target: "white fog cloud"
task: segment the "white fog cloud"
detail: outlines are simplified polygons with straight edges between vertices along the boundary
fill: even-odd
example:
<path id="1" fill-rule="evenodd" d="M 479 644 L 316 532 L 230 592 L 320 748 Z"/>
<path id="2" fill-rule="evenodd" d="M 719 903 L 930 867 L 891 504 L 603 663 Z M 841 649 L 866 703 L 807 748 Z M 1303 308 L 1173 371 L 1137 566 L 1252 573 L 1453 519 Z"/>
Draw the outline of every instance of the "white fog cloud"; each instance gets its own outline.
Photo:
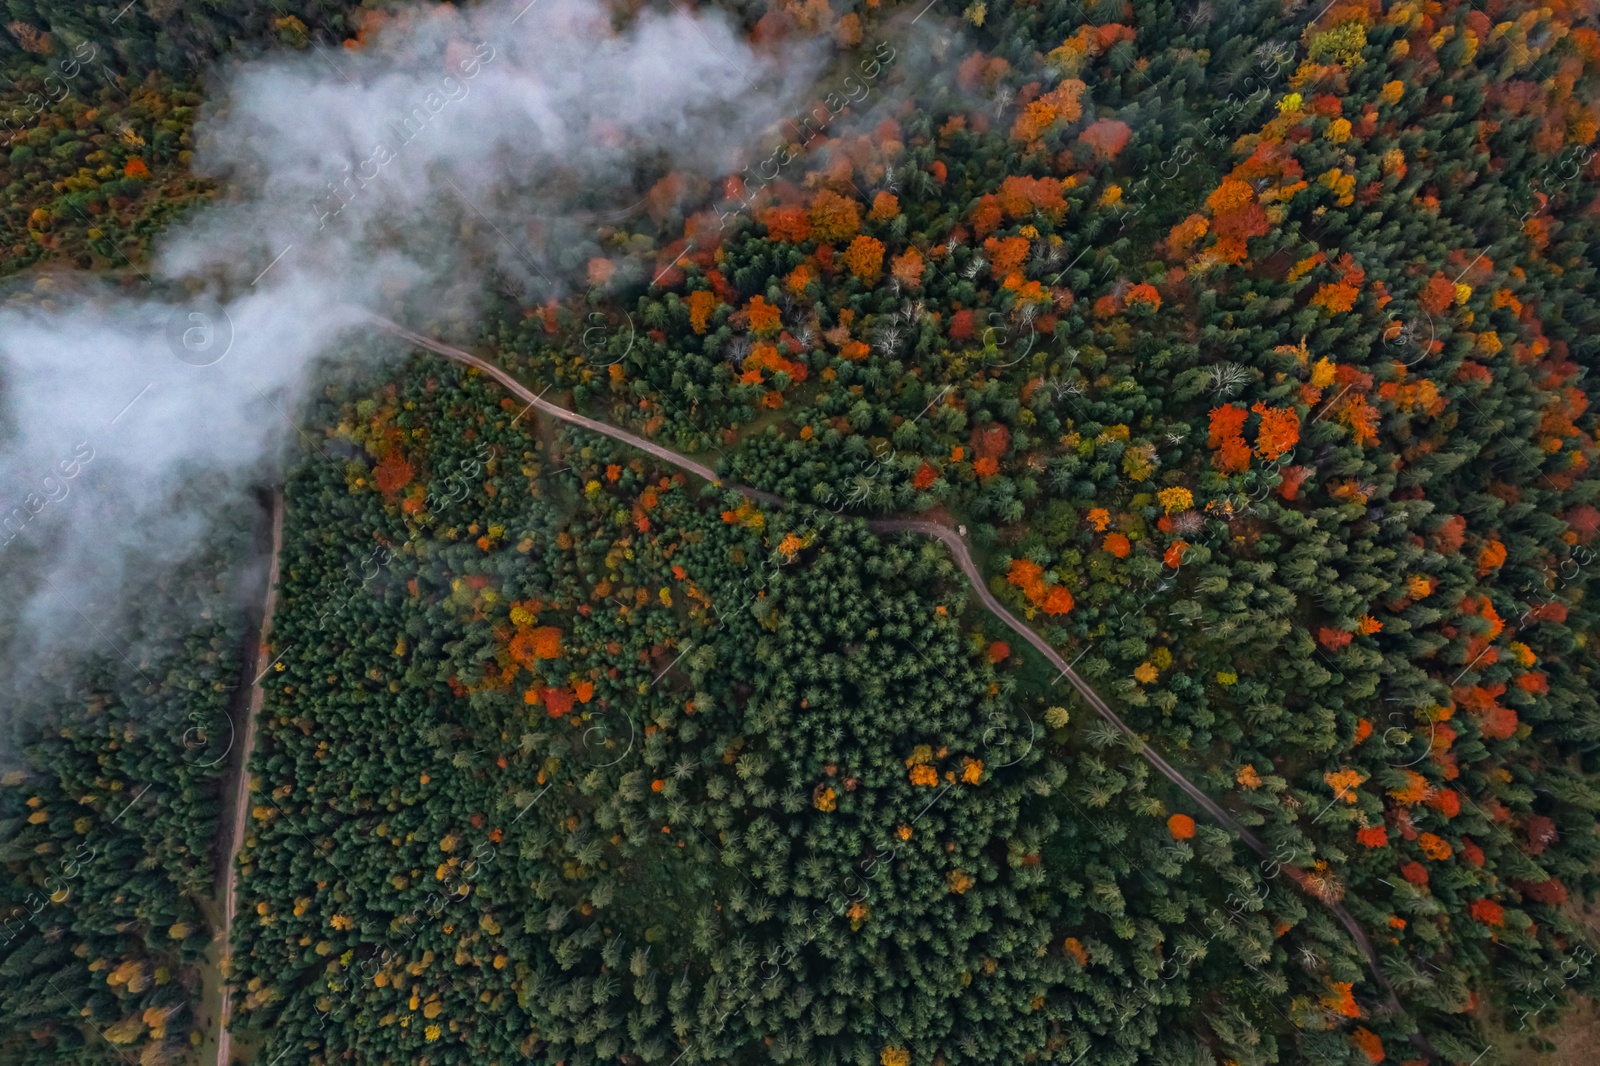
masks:
<path id="1" fill-rule="evenodd" d="M 224 68 L 197 127 L 195 170 L 222 180 L 228 192 L 165 236 L 149 276 L 156 289 L 201 293 L 191 304 L 108 291 L 83 278 L 61 285 L 51 300 L 0 312 L 0 565 L 13 573 L 0 644 L 15 680 L 42 654 L 65 641 L 107 644 L 124 574 L 188 555 L 225 499 L 259 482 L 278 457 L 311 364 L 348 343 L 365 307 L 390 312 L 398 300 L 419 316 L 468 313 L 489 265 L 522 285 L 528 299 L 549 299 L 593 248 L 592 212 L 633 205 L 664 167 L 710 177 L 739 170 L 741 150 L 796 106 L 820 63 L 821 51 L 796 45 L 780 59 L 752 51 L 720 16 L 643 13 L 619 33 L 595 0 L 518 0 L 466 9 L 421 7 L 390 24 L 364 50 L 314 49 Z"/>

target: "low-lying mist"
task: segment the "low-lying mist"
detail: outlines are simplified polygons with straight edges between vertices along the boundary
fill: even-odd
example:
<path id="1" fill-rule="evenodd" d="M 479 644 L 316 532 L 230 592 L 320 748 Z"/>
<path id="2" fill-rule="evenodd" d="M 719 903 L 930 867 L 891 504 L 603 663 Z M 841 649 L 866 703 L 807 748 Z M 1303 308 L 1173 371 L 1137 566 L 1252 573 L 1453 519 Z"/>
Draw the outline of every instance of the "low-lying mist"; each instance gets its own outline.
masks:
<path id="1" fill-rule="evenodd" d="M 315 48 L 219 69 L 196 131 L 195 171 L 220 180 L 226 192 L 167 233 L 139 288 L 118 288 L 84 277 L 59 278 L 48 299 L 11 300 L 0 313 L 0 636 L 6 716 L 26 713 L 31 680 L 48 660 L 90 649 L 136 661 L 137 637 L 118 630 L 128 588 L 190 556 L 214 531 L 214 520 L 276 474 L 312 366 L 370 328 L 362 309 L 411 317 L 470 316 L 490 270 L 519 286 L 528 301 L 553 299 L 595 248 L 593 213 L 632 205 L 665 169 L 708 178 L 739 170 L 740 151 L 795 107 L 822 63 L 823 49 L 791 39 L 780 58 L 753 50 L 717 13 L 641 13 L 618 29 L 609 10 L 593 0 L 514 0 L 466 8 L 417 7 L 390 21 L 358 50 Z"/>

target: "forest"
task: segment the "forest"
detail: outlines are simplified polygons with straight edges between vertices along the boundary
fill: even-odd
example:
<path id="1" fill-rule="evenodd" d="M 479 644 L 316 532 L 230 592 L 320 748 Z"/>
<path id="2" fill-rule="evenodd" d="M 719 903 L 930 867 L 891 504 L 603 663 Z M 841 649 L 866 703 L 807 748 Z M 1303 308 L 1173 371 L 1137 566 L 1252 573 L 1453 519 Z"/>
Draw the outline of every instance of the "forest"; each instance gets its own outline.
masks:
<path id="1" fill-rule="evenodd" d="M 487 280 L 481 321 L 408 321 L 479 353 L 546 398 L 715 467 L 715 485 L 615 441 L 532 413 L 490 377 L 427 353 L 329 360 L 305 406 L 285 488 L 288 520 L 243 851 L 219 868 L 227 759 L 210 762 L 246 669 L 252 600 L 223 592 L 260 550 L 259 520 L 243 513 L 125 624 L 151 649 L 137 666 L 105 654 L 56 664 L 30 701 L 0 785 L 0 1062 L 198 1062 L 218 875 L 236 876 L 240 903 L 226 970 L 246 1062 L 963 1064 L 1557 1063 L 1584 1046 L 1572 1020 L 1596 995 L 1600 719 L 1591 604 L 1600 490 L 1586 375 L 1599 357 L 1600 25 L 1592 2 L 1337 0 L 1332 4 L 999 0 L 940 6 L 773 0 L 719 5 L 765 48 L 821 37 L 835 59 L 815 98 L 717 183 L 670 171 L 641 178 L 642 210 L 598 227 L 602 255 L 571 266 L 570 296 L 537 303 L 505 276 Z M 46 302 L 61 268 L 127 273 L 173 220 L 225 191 L 188 171 L 205 65 L 228 53 L 383 45 L 383 5 L 194 5 L 111 30 L 114 9 L 14 0 L 0 44 L 0 188 L 8 300 Z M 916 517 L 962 529 L 993 596 L 1058 651 L 1134 731 L 1118 731 L 982 604 L 948 549 L 926 536 L 870 529 L 884 517 Z M 1151 767 L 1168 761 L 1264 845 L 1261 854 Z"/>

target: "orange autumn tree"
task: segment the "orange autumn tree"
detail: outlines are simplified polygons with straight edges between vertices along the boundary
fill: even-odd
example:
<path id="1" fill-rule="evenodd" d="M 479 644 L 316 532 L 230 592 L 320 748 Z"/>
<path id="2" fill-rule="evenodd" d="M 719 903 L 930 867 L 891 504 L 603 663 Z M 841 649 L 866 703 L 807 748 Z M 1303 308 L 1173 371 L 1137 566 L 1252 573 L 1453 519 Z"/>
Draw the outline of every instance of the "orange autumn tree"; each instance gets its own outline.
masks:
<path id="1" fill-rule="evenodd" d="M 1435 273 L 1423 287 L 1418 296 L 1418 300 L 1423 309 L 1432 315 L 1441 315 L 1456 299 L 1457 294 L 1454 282 L 1442 273 Z"/>
<path id="2" fill-rule="evenodd" d="M 808 262 L 802 262 L 786 277 L 785 286 L 794 297 L 803 297 L 810 284 L 817 279 L 816 269 Z"/>
<path id="3" fill-rule="evenodd" d="M 1198 240 L 1204 237 L 1210 231 L 1210 221 L 1200 214 L 1192 214 L 1172 227 L 1165 241 L 1168 254 L 1176 258 L 1185 258 Z"/>
<path id="4" fill-rule="evenodd" d="M 1226 179 L 1207 197 L 1206 205 L 1212 214 L 1209 230 L 1219 240 L 1207 254 L 1215 262 L 1229 264 L 1243 263 L 1247 256 L 1247 239 L 1265 235 L 1270 228 L 1265 208 L 1257 199 L 1253 187 L 1246 181 L 1231 177 Z"/>
<path id="5" fill-rule="evenodd" d="M 799 244 L 811 237 L 811 224 L 806 211 L 798 206 L 783 206 L 768 209 L 758 216 L 759 221 L 766 226 L 770 238 Z"/>
<path id="6" fill-rule="evenodd" d="M 1339 276 L 1337 281 L 1323 284 L 1311 300 L 1311 305 L 1325 309 L 1330 315 L 1347 312 L 1353 308 L 1365 278 L 1365 271 L 1354 263 L 1354 258 L 1346 252 L 1338 263 Z"/>
<path id="7" fill-rule="evenodd" d="M 1079 134 L 1078 144 L 1089 150 L 1095 159 L 1105 163 L 1114 160 L 1126 145 L 1131 137 L 1131 127 L 1126 123 L 1113 119 L 1099 119 Z"/>
<path id="8" fill-rule="evenodd" d="M 1350 1041 L 1372 1064 L 1384 1062 L 1385 1054 L 1381 1038 L 1376 1034 L 1364 1027 L 1359 1027 L 1350 1034 Z"/>
<path id="9" fill-rule="evenodd" d="M 853 275 L 869 286 L 875 283 L 881 275 L 884 250 L 884 244 L 875 238 L 864 235 L 859 235 L 854 238 L 842 257 L 846 266 Z"/>
<path id="10" fill-rule="evenodd" d="M 808 215 L 813 235 L 818 241 L 830 243 L 851 238 L 860 230 L 860 205 L 854 200 L 827 189 L 819 190 L 813 201 Z"/>
<path id="11" fill-rule="evenodd" d="M 1018 559 L 1013 561 L 1008 569 L 1007 579 L 1008 583 L 1023 590 L 1031 601 L 1037 595 L 1042 595 L 1044 584 L 1042 577 L 1043 571 L 1039 565 L 1025 559 Z"/>
<path id="12" fill-rule="evenodd" d="M 1450 858 L 1453 852 L 1448 843 L 1434 833 L 1424 832 L 1419 837 L 1417 842 L 1419 847 L 1428 858 L 1434 861 L 1444 861 Z"/>
<path id="13" fill-rule="evenodd" d="M 1349 365 L 1341 364 L 1335 368 L 1335 382 L 1343 387 L 1337 397 L 1336 420 L 1350 428 L 1353 440 L 1358 444 L 1367 447 L 1377 443 L 1377 431 L 1380 413 L 1369 400 L 1367 395 L 1373 384 L 1373 374 L 1364 373 Z"/>
<path id="14" fill-rule="evenodd" d="M 1352 642 L 1354 634 L 1350 632 L 1327 627 L 1319 627 L 1317 641 L 1330 651 L 1337 651 L 1347 646 Z"/>
<path id="15" fill-rule="evenodd" d="M 1037 210 L 1055 223 L 1067 210 L 1062 181 L 1047 177 L 1035 178 L 1025 176 L 1013 175 L 1005 178 L 995 198 L 995 202 L 1005 215 L 1013 219 L 1025 219 Z"/>
<path id="16" fill-rule="evenodd" d="M 925 263 L 918 249 L 912 248 L 891 260 L 891 274 L 895 279 L 908 288 L 915 288 L 921 286 Z"/>
<path id="17" fill-rule="evenodd" d="M 748 316 L 750 332 L 756 336 L 769 336 L 777 333 L 781 325 L 781 313 L 778 307 L 766 303 L 765 298 L 759 294 L 752 297 L 745 310 Z"/>
<path id="18" fill-rule="evenodd" d="M 1388 795 L 1403 805 L 1411 806 L 1424 802 L 1430 794 L 1431 788 L 1426 778 L 1414 771 L 1402 769 L 1401 773 L 1405 779 L 1403 784 L 1388 791 Z"/>
<path id="19" fill-rule="evenodd" d="M 1491 685 L 1458 686 L 1452 693 L 1457 703 L 1475 716 L 1482 736 L 1486 739 L 1499 740 L 1508 739 L 1516 733 L 1519 725 L 1519 718 L 1516 711 L 1499 703 L 1499 698 L 1508 690 L 1504 682 Z"/>
<path id="20" fill-rule="evenodd" d="M 984 241 L 984 251 L 989 258 L 991 273 L 997 279 L 1002 279 L 1019 270 L 1028 253 L 1029 243 L 1026 238 L 1018 237 L 995 238 L 991 237 Z"/>
<path id="21" fill-rule="evenodd" d="M 1458 553 L 1465 542 L 1466 520 L 1462 515 L 1452 515 L 1445 520 L 1433 534 L 1434 549 L 1442 554 L 1451 555 Z"/>
<path id="22" fill-rule="evenodd" d="M 563 716 L 572 710 L 575 695 L 572 690 L 567 688 L 541 687 L 537 692 L 539 699 L 545 706 L 549 717 L 558 718 Z"/>
<path id="23" fill-rule="evenodd" d="M 786 373 L 793 382 L 802 382 L 807 379 L 808 371 L 805 365 L 783 358 L 776 345 L 766 342 L 754 344 L 750 353 L 745 359 L 743 364 L 746 375 L 755 372 L 755 377 L 745 382 L 751 384 L 758 384 L 762 380 L 760 372 L 764 370 L 774 374 L 781 372 Z"/>
<path id="24" fill-rule="evenodd" d="M 512 659 L 521 665 L 530 667 L 539 660 L 558 658 L 561 654 L 561 631 L 552 625 L 527 628 L 520 627 L 510 642 L 509 649 Z"/>
<path id="25" fill-rule="evenodd" d="M 1004 455 L 1010 444 L 1010 434 L 1006 425 L 991 422 L 974 428 L 970 437 L 974 455 L 974 469 L 981 476 L 991 476 L 999 472 L 999 461 Z"/>
<path id="26" fill-rule="evenodd" d="M 1154 286 L 1147 283 L 1140 283 L 1132 286 L 1125 295 L 1125 301 L 1130 310 L 1142 310 L 1151 313 L 1158 311 L 1161 305 L 1161 298 L 1158 291 Z"/>
<path id="27" fill-rule="evenodd" d="M 1052 616 L 1068 613 L 1074 607 L 1074 600 L 1069 590 L 1059 585 L 1049 585 L 1044 581 L 1042 568 L 1029 560 L 1019 558 L 1011 564 L 1007 576 L 1008 583 L 1021 589 L 1030 603 Z"/>
<path id="28" fill-rule="evenodd" d="M 1354 1018 L 1360 1016 L 1360 1010 L 1353 997 L 1353 983 L 1328 980 L 1329 994 L 1322 997 L 1321 1002 L 1330 1010 L 1342 1016 Z"/>
<path id="29" fill-rule="evenodd" d="M 1230 404 L 1210 410 L 1209 445 L 1216 453 L 1212 459 L 1216 468 L 1226 473 L 1242 473 L 1247 469 L 1251 452 L 1249 445 L 1243 439 L 1242 430 L 1250 412 L 1236 405 Z"/>
<path id="30" fill-rule="evenodd" d="M 1028 103 L 1016 117 L 1011 132 L 1012 139 L 1022 143 L 1030 150 L 1040 146 L 1044 133 L 1058 122 L 1069 123 L 1076 122 L 1082 115 L 1081 97 L 1087 87 L 1084 82 L 1068 78 L 1059 83 L 1056 88 Z"/>
<path id="31" fill-rule="evenodd" d="M 374 482 L 384 496 L 391 498 L 410 483 L 414 475 L 413 467 L 397 449 L 390 449 L 374 469 Z"/>
<path id="32" fill-rule="evenodd" d="M 1298 414 L 1291 408 L 1273 408 L 1259 402 L 1252 406 L 1251 410 L 1262 417 L 1258 430 L 1256 450 L 1257 455 L 1270 461 L 1276 460 L 1293 449 L 1299 439 L 1300 427 Z"/>
<path id="33" fill-rule="evenodd" d="M 708 328 L 710 315 L 719 302 L 716 295 L 709 290 L 696 290 L 690 294 L 686 302 L 688 306 L 691 327 L 696 334 L 705 334 Z"/>
<path id="34" fill-rule="evenodd" d="M 1043 600 L 1039 605 L 1045 614 L 1053 616 L 1065 614 L 1071 611 L 1076 604 L 1070 591 L 1061 585 L 1054 585 L 1049 588 Z"/>
<path id="35" fill-rule="evenodd" d="M 1334 792 L 1336 799 L 1342 799 L 1348 804 L 1354 804 L 1357 800 L 1356 790 L 1367 777 L 1361 771 L 1353 769 L 1347 769 L 1335 772 L 1331 771 L 1324 774 L 1324 781 Z"/>
<path id="36" fill-rule="evenodd" d="M 970 218 L 977 236 L 981 238 L 998 228 L 1004 220 L 1004 213 L 1000 205 L 998 197 L 993 194 L 986 194 L 981 196 L 972 211 Z"/>
<path id="37" fill-rule="evenodd" d="M 1473 902 L 1469 908 L 1470 915 L 1475 919 L 1486 924 L 1494 926 L 1502 926 L 1504 922 L 1504 910 L 1499 904 L 1487 899 L 1480 899 Z"/>

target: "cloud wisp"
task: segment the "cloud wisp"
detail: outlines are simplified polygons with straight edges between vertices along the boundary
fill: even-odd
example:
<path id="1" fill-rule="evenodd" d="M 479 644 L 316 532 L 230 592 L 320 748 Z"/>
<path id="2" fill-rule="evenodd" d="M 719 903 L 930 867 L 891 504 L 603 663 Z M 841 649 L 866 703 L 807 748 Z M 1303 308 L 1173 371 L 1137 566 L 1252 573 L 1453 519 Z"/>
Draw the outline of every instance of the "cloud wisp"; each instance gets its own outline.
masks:
<path id="1" fill-rule="evenodd" d="M 490 270 L 519 284 L 530 301 L 552 298 L 596 248 L 593 214 L 629 206 L 666 170 L 709 178 L 738 170 L 742 151 L 793 108 L 821 63 L 823 50 L 801 44 L 779 58 L 753 51 L 719 15 L 641 13 L 622 26 L 595 0 L 519 0 L 467 8 L 419 7 L 402 12 L 357 51 L 316 48 L 223 68 L 196 131 L 195 170 L 221 180 L 226 193 L 166 234 L 141 292 L 116 289 L 79 276 L 56 279 L 0 310 L 0 565 L 0 642 L 11 682 L 22 681 L 40 658 L 91 645 L 128 657 L 115 623 L 128 581 L 186 558 L 207 536 L 216 515 L 271 473 L 291 435 L 300 392 L 318 358 L 341 354 L 367 309 L 419 319 L 470 316 Z"/>

